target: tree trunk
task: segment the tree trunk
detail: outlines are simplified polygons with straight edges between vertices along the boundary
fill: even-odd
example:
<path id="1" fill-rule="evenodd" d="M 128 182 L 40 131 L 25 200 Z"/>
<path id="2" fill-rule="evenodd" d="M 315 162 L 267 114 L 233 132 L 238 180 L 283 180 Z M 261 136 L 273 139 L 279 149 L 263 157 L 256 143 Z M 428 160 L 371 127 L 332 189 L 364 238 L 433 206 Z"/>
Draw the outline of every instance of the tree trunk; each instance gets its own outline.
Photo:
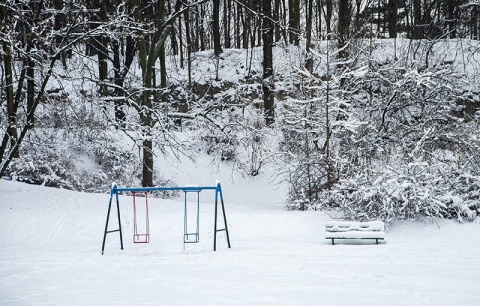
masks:
<path id="1" fill-rule="evenodd" d="M 108 79 L 108 55 L 109 53 L 107 45 L 108 45 L 108 38 L 102 35 L 102 36 L 97 37 L 98 62 L 99 68 L 100 90 L 100 96 L 108 96 L 108 87 L 106 83 Z"/>
<path id="2" fill-rule="evenodd" d="M 27 113 L 31 111 L 32 111 L 34 103 L 35 97 L 35 61 L 31 58 L 28 59 L 27 74 Z M 31 120 L 31 121 L 27 123 L 29 128 L 33 128 L 34 126 L 34 119 Z"/>
<path id="3" fill-rule="evenodd" d="M 223 20 L 224 28 L 224 36 L 225 40 L 224 44 L 226 49 L 232 48 L 231 47 L 231 37 L 230 33 L 231 11 L 231 0 L 224 0 L 224 16 Z"/>
<path id="4" fill-rule="evenodd" d="M 140 28 L 137 32 L 137 42 L 139 53 L 139 62 L 142 72 L 142 81 L 143 89 L 141 102 L 141 106 L 138 110 L 142 126 L 143 148 L 143 163 L 142 186 L 147 187 L 153 186 L 153 167 L 154 163 L 153 156 L 153 130 L 157 122 L 154 116 L 154 111 L 152 98 L 154 67 L 156 61 L 159 57 L 161 61 L 161 86 L 166 86 L 165 51 L 164 47 L 165 41 L 171 30 L 171 26 L 176 19 L 172 17 L 165 19 L 165 0 L 159 0 L 156 12 L 151 11 L 159 17 L 154 19 L 152 15 L 146 17 L 155 20 L 154 31 L 146 31 Z M 141 12 L 143 7 L 140 6 L 139 0 L 134 3 L 135 9 L 134 16 L 137 22 L 142 22 L 144 17 Z M 182 1 L 177 0 L 174 11 L 171 15 L 179 16 Z"/>
<path id="5" fill-rule="evenodd" d="M 348 53 L 346 49 L 342 49 L 345 47 L 350 35 L 349 29 L 351 18 L 351 7 L 349 4 L 349 0 L 339 0 L 338 15 L 339 15 L 338 30 L 338 48 L 343 50 L 339 52 L 339 56 L 342 60 L 348 58 Z"/>
<path id="6" fill-rule="evenodd" d="M 389 0 L 389 20 L 388 24 L 389 32 L 389 37 L 392 38 L 397 38 L 397 26 L 398 6 L 398 0 Z"/>
<path id="7" fill-rule="evenodd" d="M 471 35 L 472 39 L 476 39 L 477 41 L 480 37 L 479 35 L 480 21 L 479 6 L 474 6 L 472 10 L 471 27 Z"/>
<path id="8" fill-rule="evenodd" d="M 331 28 L 331 22 L 332 18 L 333 8 L 332 0 L 326 0 L 326 22 L 327 38 L 329 41 L 332 37 L 331 36 L 332 33 Z"/>
<path id="9" fill-rule="evenodd" d="M 12 52 L 10 42 L 6 40 L 3 40 L 3 55 L 5 74 L 5 85 L 7 108 L 7 115 L 8 121 L 7 130 L 4 138 L 2 142 L 1 152 L 2 156 L 6 149 L 8 142 L 10 142 L 10 148 L 14 148 L 16 144 L 18 136 L 17 133 L 17 114 L 14 99 L 13 77 L 12 60 Z M 19 151 L 15 150 L 12 155 L 13 158 L 19 158 Z M 2 10 L 6 11 L 4 7 L 2 7 Z"/>
<path id="10" fill-rule="evenodd" d="M 321 25 L 322 16 L 321 18 L 322 12 L 323 4 L 322 0 L 317 0 L 317 4 L 315 8 L 316 24 L 317 39 L 318 38 L 322 38 L 322 23 Z"/>
<path id="11" fill-rule="evenodd" d="M 313 70 L 313 58 L 309 49 L 314 47 L 311 42 L 312 29 L 313 5 L 313 0 L 308 0 L 307 2 L 308 8 L 307 7 L 306 28 L 306 56 L 305 67 L 311 74 Z"/>
<path id="12" fill-rule="evenodd" d="M 262 24 L 263 26 L 262 37 L 263 35 L 263 85 L 262 83 L 265 115 L 265 121 L 267 126 L 271 126 L 275 122 L 274 115 L 274 100 L 273 87 L 274 85 L 272 75 L 273 77 L 273 57 L 272 53 L 273 41 L 273 28 L 271 8 L 271 0 L 265 0 L 263 3 L 263 11 L 264 15 Z"/>
<path id="13" fill-rule="evenodd" d="M 185 21 L 186 41 L 187 56 L 187 60 L 188 80 L 188 85 L 189 89 L 191 88 L 192 84 L 192 80 L 191 75 L 192 77 L 191 64 L 191 57 L 192 47 L 191 42 L 190 21 L 190 9 L 188 6 L 185 12 L 185 18 L 184 16 Z"/>
<path id="14" fill-rule="evenodd" d="M 422 0 L 413 0 L 413 25 L 412 38 L 415 39 L 419 39 L 423 38 L 422 22 L 421 1 Z"/>
<path id="15" fill-rule="evenodd" d="M 447 0 L 447 13 L 448 25 L 449 37 L 451 38 L 455 38 L 456 36 L 457 19 L 455 15 L 455 9 L 456 9 L 458 5 L 458 1 L 454 0 Z"/>
<path id="16" fill-rule="evenodd" d="M 213 30 L 214 50 L 214 55 L 218 57 L 223 51 L 221 46 L 220 29 L 220 0 L 213 0 Z"/>
<path id="17" fill-rule="evenodd" d="M 200 4 L 200 17 L 201 19 L 199 31 L 200 49 L 200 51 L 204 51 L 206 47 L 205 46 L 205 39 L 204 22 L 204 16 L 206 16 L 204 9 L 202 4 Z"/>
<path id="18" fill-rule="evenodd" d="M 251 29 L 250 28 L 250 14 L 248 13 L 243 13 L 245 14 L 240 14 L 243 19 L 243 23 L 242 40 L 242 48 L 247 49 L 248 49 L 249 43 L 249 38 Z M 241 9 L 245 12 L 247 10 L 244 8 Z M 248 0 L 246 1 L 247 5 L 249 3 Z"/>
<path id="19" fill-rule="evenodd" d="M 160 63 L 160 78 L 161 98 L 162 102 L 167 102 L 168 98 L 166 88 L 167 90 L 167 76 L 166 61 L 165 46 L 162 44 L 160 51 L 159 57 Z"/>
<path id="20" fill-rule="evenodd" d="M 273 0 L 275 1 L 274 4 L 273 19 L 275 23 L 274 27 L 275 31 L 274 34 L 275 38 L 275 42 L 276 42 L 280 41 L 281 37 L 280 15 L 281 1 L 282 0 Z"/>
<path id="21" fill-rule="evenodd" d="M 300 33 L 300 0 L 290 0 L 288 1 L 289 5 L 289 36 L 290 43 L 292 43 L 297 46 L 299 45 Z"/>
<path id="22" fill-rule="evenodd" d="M 357 33 L 360 33 L 362 27 L 360 19 L 360 14 L 362 1 L 360 0 L 355 0 L 356 4 L 355 24 L 355 28 Z"/>

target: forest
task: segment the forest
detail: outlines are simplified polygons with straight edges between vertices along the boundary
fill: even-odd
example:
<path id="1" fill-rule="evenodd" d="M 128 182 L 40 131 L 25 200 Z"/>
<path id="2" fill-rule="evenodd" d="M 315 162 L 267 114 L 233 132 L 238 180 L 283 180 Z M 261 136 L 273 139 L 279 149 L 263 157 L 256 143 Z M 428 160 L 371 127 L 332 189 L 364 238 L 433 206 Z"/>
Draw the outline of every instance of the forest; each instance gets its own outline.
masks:
<path id="1" fill-rule="evenodd" d="M 269 170 L 274 181 L 287 183 L 289 196 L 285 200 L 287 209 L 339 211 L 348 219 L 416 220 L 431 217 L 450 218 L 461 222 L 474 221 L 480 214 L 480 0 L 190 0 L 69 0 L 5 0 L 0 3 L 0 89 L 1 113 L 0 178 L 88 192 L 105 192 L 112 181 L 128 186 L 152 186 L 172 184 L 158 161 L 160 157 L 195 159 L 196 154 L 209 154 L 214 162 L 231 164 L 233 169 L 246 176 L 256 177 Z"/>

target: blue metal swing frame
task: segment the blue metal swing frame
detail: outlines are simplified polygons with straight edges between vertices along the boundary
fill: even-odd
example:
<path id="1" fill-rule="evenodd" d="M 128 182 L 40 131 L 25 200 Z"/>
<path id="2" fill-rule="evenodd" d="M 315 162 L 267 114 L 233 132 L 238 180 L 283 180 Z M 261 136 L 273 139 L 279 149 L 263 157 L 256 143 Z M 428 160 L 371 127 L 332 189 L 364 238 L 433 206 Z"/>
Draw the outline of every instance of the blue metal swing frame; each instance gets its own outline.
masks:
<path id="1" fill-rule="evenodd" d="M 184 243 L 190 243 L 187 241 L 189 235 L 195 235 L 195 242 L 199 242 L 198 226 L 199 228 L 199 193 L 204 190 L 215 190 L 214 236 L 213 249 L 216 252 L 216 242 L 217 232 L 225 231 L 227 240 L 228 248 L 231 248 L 225 210 L 221 184 L 219 183 L 215 186 L 189 186 L 167 187 L 148 187 L 126 188 L 120 188 L 113 182 L 111 189 L 104 234 L 102 246 L 102 256 L 104 253 L 106 238 L 107 234 L 117 232 L 119 232 L 120 244 L 122 251 L 123 249 L 123 241 L 121 223 L 119 197 L 119 193 L 124 192 L 140 193 L 141 192 L 146 193 L 154 191 L 183 191 L 185 196 L 184 229 Z M 197 192 L 198 197 L 197 200 L 197 229 L 195 234 L 187 233 L 186 219 L 186 212 L 187 206 L 186 198 L 187 194 L 192 192 Z M 112 204 L 114 198 L 116 202 L 118 225 L 118 229 L 112 230 L 108 230 L 110 216 Z M 221 205 L 224 223 L 224 228 L 218 229 L 217 227 L 218 211 L 218 205 L 219 201 Z"/>

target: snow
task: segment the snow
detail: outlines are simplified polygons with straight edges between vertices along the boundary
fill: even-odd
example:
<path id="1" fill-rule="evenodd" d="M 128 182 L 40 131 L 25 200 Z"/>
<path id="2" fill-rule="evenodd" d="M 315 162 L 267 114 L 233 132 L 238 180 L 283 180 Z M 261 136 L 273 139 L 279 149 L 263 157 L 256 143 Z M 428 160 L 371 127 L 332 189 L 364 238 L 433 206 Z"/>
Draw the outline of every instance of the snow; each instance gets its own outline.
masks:
<path id="1" fill-rule="evenodd" d="M 325 224 L 327 230 L 334 232 L 341 231 L 384 231 L 385 226 L 383 221 L 378 221 L 362 222 L 348 221 L 330 221 Z"/>
<path id="2" fill-rule="evenodd" d="M 118 235 L 114 232 L 107 236 L 105 255 L 100 255 L 109 195 L 107 185 L 104 194 L 90 194 L 30 185 L 6 180 L 0 180 L 0 221 L 2 233 L 0 237 L 0 305 L 319 305 L 480 305 L 480 223 L 460 224 L 446 220 L 423 223 L 405 222 L 393 224 L 386 233 L 386 242 L 376 246 L 369 241 L 340 241 L 335 246 L 325 239 L 325 223 L 332 220 L 326 213 L 317 211 L 286 211 L 283 207 L 284 190 L 280 187 L 269 184 L 270 177 L 244 178 L 233 174 L 227 165 L 214 166 L 199 158 L 196 163 L 163 163 L 162 168 L 173 175 L 177 184 L 212 185 L 218 178 L 222 184 L 232 248 L 228 249 L 224 232 L 218 233 L 217 252 L 213 252 L 213 190 L 200 193 L 200 243 L 183 245 L 183 196 L 168 200 L 149 197 L 151 242 L 147 244 L 134 244 L 132 197 L 120 196 L 124 244 L 124 250 L 120 250 Z M 115 229 L 116 219 L 112 217 L 109 229 Z M 188 198 L 190 205 L 195 205 L 196 198 Z"/>

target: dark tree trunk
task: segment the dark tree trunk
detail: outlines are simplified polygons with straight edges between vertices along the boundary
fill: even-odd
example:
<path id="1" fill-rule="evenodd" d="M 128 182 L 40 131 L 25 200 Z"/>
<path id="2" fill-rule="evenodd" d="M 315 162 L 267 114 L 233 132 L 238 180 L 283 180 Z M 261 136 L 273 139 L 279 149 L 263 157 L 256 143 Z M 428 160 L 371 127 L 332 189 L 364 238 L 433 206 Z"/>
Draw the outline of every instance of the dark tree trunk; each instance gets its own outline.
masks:
<path id="1" fill-rule="evenodd" d="M 351 19 L 351 7 L 349 4 L 349 0 L 339 0 L 338 15 L 339 15 L 338 28 L 338 46 L 340 49 L 344 48 L 349 38 L 350 34 L 349 28 Z M 339 56 L 344 59 L 348 58 L 348 53 L 346 49 L 339 52 Z"/>
<path id="2" fill-rule="evenodd" d="M 322 17 L 323 1 L 321 0 L 317 0 L 316 2 L 317 4 L 315 8 L 316 12 L 315 14 L 316 18 L 316 29 L 318 39 L 323 37 L 322 32 Z"/>
<path id="3" fill-rule="evenodd" d="M 313 0 L 308 0 L 307 2 L 308 8 L 307 7 L 306 28 L 306 55 L 305 68 L 311 73 L 313 70 L 313 58 L 309 49 L 314 47 L 311 42 L 312 29 L 313 9 Z"/>
<path id="4" fill-rule="evenodd" d="M 398 6 L 398 0 L 389 0 L 389 20 L 388 24 L 389 32 L 389 37 L 392 38 L 397 38 L 397 26 Z"/>
<path id="5" fill-rule="evenodd" d="M 181 16 L 178 17 L 179 39 L 179 44 L 180 62 L 180 68 L 183 69 L 184 67 L 184 56 L 183 37 L 182 20 Z M 188 35 L 187 31 L 186 34 L 187 35 Z"/>
<path id="6" fill-rule="evenodd" d="M 457 19 L 455 14 L 455 10 L 458 6 L 458 1 L 456 0 L 447 0 L 447 14 L 449 37 L 451 38 L 455 38 L 456 36 Z"/>
<path id="7" fill-rule="evenodd" d="M 333 7 L 332 0 L 326 0 L 326 22 L 327 38 L 328 40 L 332 38 L 331 35 L 332 35 L 331 26 L 332 15 L 333 11 Z"/>
<path id="8" fill-rule="evenodd" d="M 281 0 L 273 0 L 275 1 L 274 4 L 273 19 L 275 23 L 274 28 L 275 29 L 274 36 L 275 42 L 276 42 L 280 41 L 281 37 L 280 15 L 281 1 Z"/>
<path id="9" fill-rule="evenodd" d="M 413 0 L 413 23 L 412 38 L 415 39 L 419 39 L 423 38 L 422 22 L 421 1 L 422 0 Z"/>
<path id="10" fill-rule="evenodd" d="M 199 15 L 200 21 L 199 33 L 200 47 L 200 51 L 204 51 L 206 49 L 205 44 L 205 37 L 204 22 L 204 16 L 206 15 L 202 4 L 200 4 L 200 17 Z"/>
<path id="11" fill-rule="evenodd" d="M 471 33 L 472 39 L 476 39 L 477 40 L 480 38 L 479 33 L 480 21 L 480 17 L 479 10 L 480 12 L 479 6 L 474 6 L 472 10 L 471 27 Z"/>
<path id="12" fill-rule="evenodd" d="M 381 19 L 382 21 L 381 14 L 382 11 L 381 6 L 381 0 L 378 0 L 377 3 L 377 33 L 380 33 L 381 31 Z"/>
<path id="13" fill-rule="evenodd" d="M 248 49 L 249 43 L 249 38 L 251 29 L 250 26 L 250 14 L 248 13 L 243 13 L 245 14 L 241 14 L 241 16 L 243 19 L 243 23 L 242 42 L 242 48 L 247 49 Z M 246 5 L 248 5 L 249 1 L 248 0 L 244 2 L 246 2 Z M 241 9 L 245 12 L 247 10 L 244 8 Z"/>
<path id="14" fill-rule="evenodd" d="M 120 50 L 121 46 L 118 40 L 112 41 L 113 60 L 114 76 L 114 81 L 115 85 L 114 96 L 116 97 L 115 104 L 115 119 L 119 126 L 123 127 L 125 121 L 126 115 L 123 108 L 125 102 L 123 98 L 124 96 L 124 92 L 123 87 L 125 78 L 133 62 L 135 56 L 136 50 L 136 44 L 134 40 L 131 36 L 127 36 L 126 39 L 125 50 Z M 121 59 L 121 54 L 124 54 L 124 61 L 122 66 Z"/>
<path id="15" fill-rule="evenodd" d="M 219 56 L 223 51 L 221 46 L 220 29 L 220 0 L 213 0 L 213 30 L 214 50 L 215 56 Z"/>
<path id="16" fill-rule="evenodd" d="M 297 46 L 299 45 L 300 35 L 300 0 L 289 0 L 289 36 L 290 43 L 292 43 Z"/>
<path id="17" fill-rule="evenodd" d="M 109 51 L 107 46 L 108 44 L 108 38 L 104 36 L 97 37 L 98 46 L 97 44 L 98 56 L 99 73 L 100 85 L 100 96 L 108 96 L 108 87 L 106 83 L 108 78 L 108 57 Z"/>
<path id="18" fill-rule="evenodd" d="M 362 27 L 360 18 L 360 14 L 362 1 L 360 0 L 355 0 L 356 2 L 356 7 L 355 22 L 355 26 L 354 24 L 357 33 L 360 33 Z M 395 1 L 397 0 L 393 0 Z"/>
<path id="19" fill-rule="evenodd" d="M 10 142 L 10 148 L 14 148 L 16 144 L 18 136 L 17 135 L 17 114 L 15 110 L 14 93 L 13 75 L 12 62 L 12 52 L 10 44 L 7 40 L 4 39 L 2 49 L 3 47 L 3 55 L 5 78 L 5 84 L 7 111 L 7 115 L 8 121 L 7 130 L 4 138 L 2 142 L 1 150 L 2 156 L 6 149 L 8 142 Z M 13 153 L 12 158 L 19 158 L 19 151 L 17 150 Z"/>
<path id="20" fill-rule="evenodd" d="M 274 85 L 272 77 L 273 75 L 273 57 L 272 53 L 274 30 L 273 28 L 271 8 L 271 0 L 265 0 L 263 3 L 263 11 L 264 15 L 263 20 L 263 34 L 262 32 L 263 40 L 263 86 L 262 84 L 263 91 L 263 95 L 265 115 L 265 121 L 267 126 L 271 126 L 275 122 L 274 115 L 274 98 L 273 87 Z"/>
<path id="21" fill-rule="evenodd" d="M 242 13 L 242 8 L 238 3 L 235 7 L 236 11 L 235 12 L 235 22 L 234 20 L 235 28 L 235 47 L 240 50 L 242 42 L 241 29 L 240 31 L 241 27 L 240 28 L 242 17 L 241 19 Z"/>
<path id="22" fill-rule="evenodd" d="M 224 37 L 225 41 L 224 44 L 226 49 L 232 48 L 231 47 L 231 36 L 230 32 L 231 18 L 231 0 L 224 0 L 224 16 L 223 20 L 224 28 Z"/>
<path id="23" fill-rule="evenodd" d="M 62 11 L 64 7 L 64 1 L 62 0 L 54 0 L 55 15 L 54 20 L 55 21 L 54 26 L 54 28 L 57 32 L 65 26 L 66 19 L 65 21 L 65 16 L 62 12 Z M 61 35 L 57 35 L 56 39 L 56 43 L 58 44 L 62 41 L 62 37 Z"/>
<path id="24" fill-rule="evenodd" d="M 29 58 L 28 60 L 27 73 L 26 71 L 27 79 L 27 113 L 32 111 L 33 109 L 34 102 L 35 98 L 35 61 L 31 58 Z M 33 119 L 27 123 L 29 128 L 33 128 L 34 126 L 34 119 Z"/>
<path id="25" fill-rule="evenodd" d="M 184 14 L 185 14 L 185 23 L 186 39 L 187 59 L 188 79 L 188 85 L 190 89 L 192 84 L 191 79 L 191 59 L 192 45 L 191 41 L 190 24 L 190 10 L 188 7 L 187 9 Z"/>
<path id="26" fill-rule="evenodd" d="M 166 46 L 162 45 L 160 51 L 159 57 L 160 63 L 160 78 L 161 98 L 162 102 L 167 102 L 167 90 L 166 92 L 167 86 L 167 77 L 166 60 L 165 47 Z"/>

